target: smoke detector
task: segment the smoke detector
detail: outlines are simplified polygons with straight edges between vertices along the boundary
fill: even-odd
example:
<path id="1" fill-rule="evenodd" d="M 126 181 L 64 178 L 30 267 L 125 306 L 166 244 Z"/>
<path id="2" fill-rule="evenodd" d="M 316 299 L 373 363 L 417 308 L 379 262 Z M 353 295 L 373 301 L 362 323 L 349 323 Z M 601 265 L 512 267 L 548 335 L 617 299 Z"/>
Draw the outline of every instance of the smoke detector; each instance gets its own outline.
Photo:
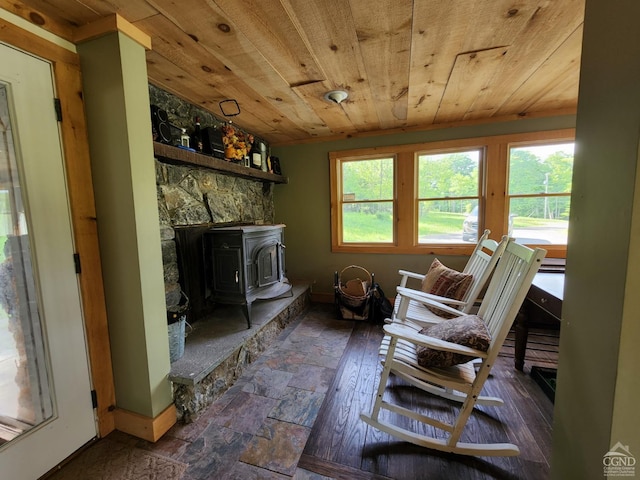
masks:
<path id="1" fill-rule="evenodd" d="M 342 90 L 335 90 L 325 93 L 324 98 L 326 100 L 334 103 L 339 104 L 348 98 L 348 93 L 346 91 Z"/>

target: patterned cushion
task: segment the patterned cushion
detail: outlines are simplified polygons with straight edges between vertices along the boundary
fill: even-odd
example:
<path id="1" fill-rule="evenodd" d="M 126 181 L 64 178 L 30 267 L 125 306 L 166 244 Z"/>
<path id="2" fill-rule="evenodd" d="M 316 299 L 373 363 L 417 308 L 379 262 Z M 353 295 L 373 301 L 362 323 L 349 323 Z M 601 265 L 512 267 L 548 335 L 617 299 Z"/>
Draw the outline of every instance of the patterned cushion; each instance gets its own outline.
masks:
<path id="1" fill-rule="evenodd" d="M 473 278 L 471 274 L 462 273 L 447 267 L 440 262 L 436 257 L 432 263 L 422 283 L 421 291 L 439 296 L 458 300 L 462 300 L 472 282 Z M 432 306 L 426 305 L 427 308 L 437 315 L 446 318 L 454 318 L 454 315 Z"/>
<path id="2" fill-rule="evenodd" d="M 486 352 L 491 341 L 491 337 L 483 320 L 476 315 L 466 315 L 451 320 L 447 320 L 435 325 L 422 329 L 420 333 L 431 337 L 465 346 Z M 471 361 L 474 357 L 434 349 L 422 346 L 418 346 L 416 350 L 419 364 L 424 367 L 447 367 Z"/>

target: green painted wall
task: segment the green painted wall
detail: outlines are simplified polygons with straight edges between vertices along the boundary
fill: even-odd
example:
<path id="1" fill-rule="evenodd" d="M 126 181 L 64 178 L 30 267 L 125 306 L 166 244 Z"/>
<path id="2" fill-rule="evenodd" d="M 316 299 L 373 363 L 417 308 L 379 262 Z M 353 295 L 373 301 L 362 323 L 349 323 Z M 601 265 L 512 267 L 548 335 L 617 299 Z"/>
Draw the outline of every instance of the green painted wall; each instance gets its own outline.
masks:
<path id="1" fill-rule="evenodd" d="M 637 22 L 640 17 L 640 3 L 634 0 L 621 0 L 613 9 L 609 3 L 587 0 L 586 5 L 579 101 L 576 128 L 576 148 L 567 263 L 567 269 L 554 426 L 553 479 L 603 479 L 603 456 L 620 441 L 636 458 L 640 457 L 640 410 L 637 403 L 640 390 L 637 371 L 640 360 L 640 298 L 637 293 L 640 280 L 638 257 L 640 246 L 639 213 L 638 146 L 640 138 L 640 32 Z M 640 467 L 635 466 L 635 475 L 640 474 Z"/>
<path id="2" fill-rule="evenodd" d="M 273 147 L 272 154 L 280 158 L 283 174 L 289 178 L 289 184 L 275 186 L 274 198 L 277 223 L 285 223 L 286 259 L 288 277 L 293 280 L 311 281 L 314 292 L 333 294 L 333 271 L 341 271 L 344 267 L 354 264 L 362 266 L 373 273 L 388 297 L 393 297 L 399 280 L 398 270 L 402 268 L 425 273 L 433 260 L 433 255 L 331 253 L 330 210 L 329 152 L 350 149 L 427 142 L 556 129 L 572 128 L 576 125 L 574 115 L 541 119 L 532 119 L 473 126 L 358 138 L 301 145 Z M 453 268 L 463 269 L 467 257 L 451 256 L 442 259 L 443 263 Z"/>
<path id="3" fill-rule="evenodd" d="M 122 33 L 113 33 L 78 45 L 81 59 L 96 205 L 115 384 L 117 407 L 154 418 L 172 403 L 168 373 L 170 369 L 167 326 L 154 164 L 149 107 L 148 84 L 144 48 Z"/>

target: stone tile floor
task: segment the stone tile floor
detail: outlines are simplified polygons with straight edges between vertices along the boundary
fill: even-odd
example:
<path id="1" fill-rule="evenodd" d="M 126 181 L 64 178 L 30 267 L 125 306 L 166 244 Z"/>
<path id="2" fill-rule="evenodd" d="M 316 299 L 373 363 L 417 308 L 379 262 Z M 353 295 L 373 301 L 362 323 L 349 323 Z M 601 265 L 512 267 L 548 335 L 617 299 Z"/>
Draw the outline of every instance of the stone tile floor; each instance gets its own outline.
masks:
<path id="1" fill-rule="evenodd" d="M 107 437 L 138 447 L 189 465 L 182 480 L 220 479 L 322 479 L 327 477 L 296 468 L 317 415 L 334 377 L 341 357 L 354 327 L 352 322 L 335 319 L 335 313 L 332 306 L 315 304 L 285 329 L 266 351 L 251 365 L 228 391 L 190 424 L 178 424 L 154 445 L 115 431 Z"/>

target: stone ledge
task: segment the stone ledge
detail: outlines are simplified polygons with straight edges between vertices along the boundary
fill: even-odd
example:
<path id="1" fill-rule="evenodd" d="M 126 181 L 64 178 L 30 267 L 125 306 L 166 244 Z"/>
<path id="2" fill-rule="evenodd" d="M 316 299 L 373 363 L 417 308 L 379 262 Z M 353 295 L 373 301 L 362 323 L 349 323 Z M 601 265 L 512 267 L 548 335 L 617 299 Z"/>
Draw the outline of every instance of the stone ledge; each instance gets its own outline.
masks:
<path id="1" fill-rule="evenodd" d="M 294 285 L 292 295 L 272 300 L 257 301 L 252 304 L 252 327 L 248 330 L 246 320 L 239 306 L 229 305 L 219 305 L 210 317 L 198 321 L 186 338 L 184 356 L 173 363 L 169 377 L 173 384 L 174 400 L 180 421 L 189 422 L 230 388 L 243 371 L 244 367 L 254 361 L 277 337 L 285 327 L 310 305 L 310 289 L 308 285 Z"/>

